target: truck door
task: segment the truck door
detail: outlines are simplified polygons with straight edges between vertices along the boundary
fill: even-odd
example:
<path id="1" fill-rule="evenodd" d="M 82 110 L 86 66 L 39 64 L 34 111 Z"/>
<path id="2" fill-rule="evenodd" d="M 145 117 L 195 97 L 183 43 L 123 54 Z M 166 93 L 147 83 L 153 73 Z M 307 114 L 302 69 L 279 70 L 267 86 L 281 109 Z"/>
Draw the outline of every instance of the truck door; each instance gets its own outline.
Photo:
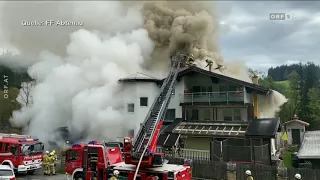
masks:
<path id="1" fill-rule="evenodd" d="M 82 161 L 83 167 L 84 178 L 85 177 L 87 177 L 88 163 L 88 146 L 84 146 L 82 159 L 83 163 Z"/>

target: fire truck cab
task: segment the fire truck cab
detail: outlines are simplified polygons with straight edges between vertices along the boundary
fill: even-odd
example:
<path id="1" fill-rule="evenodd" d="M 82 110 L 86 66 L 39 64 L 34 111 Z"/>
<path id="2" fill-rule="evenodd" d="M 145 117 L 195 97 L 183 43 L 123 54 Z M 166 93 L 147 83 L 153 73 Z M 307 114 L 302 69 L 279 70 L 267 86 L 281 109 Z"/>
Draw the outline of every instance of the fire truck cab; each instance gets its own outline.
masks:
<path id="1" fill-rule="evenodd" d="M 190 166 L 179 165 L 173 164 L 168 164 L 164 163 L 161 167 L 146 168 L 142 169 L 139 170 L 137 175 L 136 180 L 157 180 L 155 179 L 162 180 L 191 180 L 191 170 Z M 125 164 L 125 162 L 121 162 L 110 166 L 109 167 L 108 171 L 109 177 L 113 176 L 113 171 L 117 169 L 120 173 L 118 179 L 134 180 L 134 177 L 136 169 L 136 165 L 129 164 Z"/>
<path id="2" fill-rule="evenodd" d="M 108 165 L 117 163 L 122 162 L 122 156 L 120 148 L 107 148 L 99 142 L 91 141 L 87 144 L 73 144 L 71 148 L 67 150 L 66 155 L 66 161 L 65 168 L 67 175 L 71 175 L 71 179 L 84 180 L 88 173 L 92 173 L 96 177 L 102 177 L 107 178 L 107 169 Z"/>
<path id="3" fill-rule="evenodd" d="M 25 135 L 9 134 L 0 134 L 0 164 L 10 166 L 15 172 L 22 173 L 32 173 L 41 168 L 42 166 L 42 159 L 44 147 L 43 143 L 38 140 L 40 139 L 34 139 L 29 136 Z"/>

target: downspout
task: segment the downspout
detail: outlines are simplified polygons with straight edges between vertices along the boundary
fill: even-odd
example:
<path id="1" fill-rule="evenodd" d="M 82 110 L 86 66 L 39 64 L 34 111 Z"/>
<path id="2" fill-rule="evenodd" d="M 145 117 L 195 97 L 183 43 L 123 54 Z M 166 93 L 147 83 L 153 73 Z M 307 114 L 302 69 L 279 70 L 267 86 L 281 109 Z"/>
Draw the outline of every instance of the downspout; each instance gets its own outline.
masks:
<path id="1" fill-rule="evenodd" d="M 253 98 L 254 114 L 254 118 L 259 118 L 259 114 L 258 99 L 257 92 L 255 91 L 253 91 Z M 253 84 L 259 85 L 258 84 L 258 75 L 257 77 L 256 75 L 252 77 L 252 80 Z"/>

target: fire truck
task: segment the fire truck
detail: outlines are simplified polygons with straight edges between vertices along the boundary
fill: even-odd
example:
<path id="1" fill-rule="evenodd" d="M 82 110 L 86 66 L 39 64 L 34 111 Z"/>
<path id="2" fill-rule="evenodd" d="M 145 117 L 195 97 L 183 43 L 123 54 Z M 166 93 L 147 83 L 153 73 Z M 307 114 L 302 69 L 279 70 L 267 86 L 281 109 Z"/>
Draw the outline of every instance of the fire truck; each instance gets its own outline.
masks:
<path id="1" fill-rule="evenodd" d="M 43 143 L 38 140 L 40 139 L 34 139 L 27 135 L 7 134 L 0 134 L 0 163 L 3 165 L 7 165 L 11 167 L 15 172 L 22 173 L 29 173 L 31 174 L 42 167 L 42 159 L 44 147 Z"/>
<path id="2" fill-rule="evenodd" d="M 134 140 L 132 137 L 124 137 L 124 146 L 123 150 L 124 156 L 124 162 L 108 165 L 103 155 L 103 151 L 97 151 L 100 166 L 94 169 L 92 169 L 88 163 L 91 155 L 90 148 L 89 146 L 85 146 L 81 157 L 82 161 L 81 175 L 81 179 L 92 180 L 96 178 L 100 180 L 107 180 L 112 174 L 114 170 L 118 170 L 120 173 L 119 179 L 124 178 L 130 180 L 134 180 L 139 179 L 143 180 L 154 179 L 152 178 L 163 180 L 191 180 L 191 170 L 190 166 L 168 164 L 164 159 L 164 153 L 156 153 L 156 146 L 165 115 L 171 98 L 172 92 L 175 87 L 176 79 L 181 67 L 183 67 L 188 57 L 180 53 L 180 55 L 172 57 L 171 62 L 171 70 L 163 83 L 160 91 L 154 101 Z M 79 180 L 75 175 L 71 178 Z"/>
<path id="3" fill-rule="evenodd" d="M 89 169 L 99 169 L 104 168 L 110 165 L 122 162 L 122 153 L 120 147 L 114 148 L 109 148 L 100 143 L 96 141 L 91 141 L 87 144 L 82 143 L 78 144 L 74 144 L 67 150 L 66 155 L 66 161 L 65 168 L 67 176 L 71 175 L 73 179 L 78 179 L 76 180 L 84 179 L 83 166 L 87 167 L 87 165 Z M 82 157 L 87 157 L 85 159 Z"/>

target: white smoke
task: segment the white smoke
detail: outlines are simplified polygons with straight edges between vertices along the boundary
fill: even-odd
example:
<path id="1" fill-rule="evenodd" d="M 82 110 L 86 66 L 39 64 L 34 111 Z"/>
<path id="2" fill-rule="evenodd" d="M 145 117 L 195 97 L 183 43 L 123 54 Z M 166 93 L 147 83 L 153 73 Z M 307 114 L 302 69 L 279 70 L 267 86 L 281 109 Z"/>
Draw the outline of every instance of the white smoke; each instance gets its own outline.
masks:
<path id="1" fill-rule="evenodd" d="M 280 93 L 276 91 L 273 90 L 269 92 L 269 93 L 267 96 L 263 95 L 265 96 L 258 95 L 259 103 L 258 101 L 259 107 L 259 118 L 270 118 L 275 117 L 276 113 L 280 111 L 280 107 L 289 100 L 285 98 L 285 96 Z"/>
<path id="2" fill-rule="evenodd" d="M 190 1 L 183 2 L 179 1 L 160 3 L 147 2 L 143 7 L 144 2 L 99 1 L 95 2 L 29 2 L 1 2 L 0 7 L 0 23 L 2 40 L 16 47 L 20 53 L 19 56 L 0 58 L 0 64 L 4 64 L 10 67 L 28 68 L 28 74 L 37 81 L 37 85 L 31 89 L 33 104 L 13 113 L 12 123 L 18 126 L 27 126 L 29 132 L 45 141 L 54 139 L 52 132 L 58 127 L 67 126 L 75 133 L 81 134 L 84 129 L 88 131 L 90 138 L 101 139 L 114 139 L 118 136 L 123 136 L 125 123 L 122 113 L 122 104 L 117 81 L 121 78 L 137 72 L 151 71 L 152 75 L 162 74 L 168 70 L 168 61 L 169 52 L 183 50 L 193 53 L 203 68 L 203 59 L 210 57 L 218 64 L 224 63 L 219 53 L 220 49 L 216 35 L 219 29 L 218 22 L 211 3 Z M 20 25 L 22 20 L 31 21 L 61 20 L 81 22 L 85 25 L 80 27 L 74 26 L 38 26 L 28 27 Z M 239 70 L 239 66 L 228 68 L 227 75 L 248 80 L 248 75 L 245 70 Z M 158 21 L 154 23 L 160 16 L 166 16 Z"/>

